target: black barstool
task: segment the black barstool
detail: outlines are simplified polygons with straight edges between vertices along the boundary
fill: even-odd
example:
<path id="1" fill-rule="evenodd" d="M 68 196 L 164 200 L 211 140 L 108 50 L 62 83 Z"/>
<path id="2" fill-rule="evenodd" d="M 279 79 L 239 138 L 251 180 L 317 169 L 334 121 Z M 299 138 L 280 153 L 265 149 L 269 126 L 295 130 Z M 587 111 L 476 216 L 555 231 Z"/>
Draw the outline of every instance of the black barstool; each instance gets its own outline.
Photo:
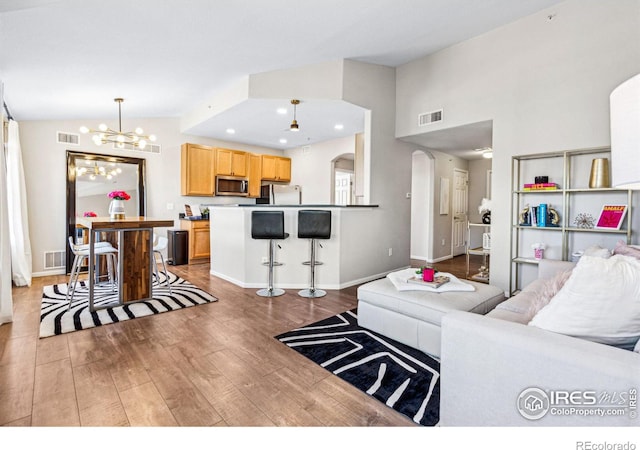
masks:
<path id="1" fill-rule="evenodd" d="M 284 232 L 284 211 L 252 211 L 251 235 L 253 239 L 262 239 L 269 240 L 269 256 L 268 262 L 264 264 L 269 266 L 269 273 L 268 288 L 257 291 L 257 295 L 264 297 L 273 297 L 282 295 L 286 292 L 282 289 L 274 289 L 273 284 L 273 268 L 283 264 L 274 261 L 276 240 L 286 239 L 290 234 Z"/>
<path id="2" fill-rule="evenodd" d="M 310 288 L 299 291 L 298 295 L 308 298 L 316 298 L 326 296 L 326 291 L 315 288 L 315 266 L 324 264 L 322 262 L 316 261 L 315 256 L 316 240 L 321 239 L 330 239 L 331 231 L 331 211 L 325 210 L 300 210 L 298 213 L 298 238 L 303 238 L 310 239 L 310 260 L 302 263 L 306 265 L 310 265 L 311 277 Z"/>

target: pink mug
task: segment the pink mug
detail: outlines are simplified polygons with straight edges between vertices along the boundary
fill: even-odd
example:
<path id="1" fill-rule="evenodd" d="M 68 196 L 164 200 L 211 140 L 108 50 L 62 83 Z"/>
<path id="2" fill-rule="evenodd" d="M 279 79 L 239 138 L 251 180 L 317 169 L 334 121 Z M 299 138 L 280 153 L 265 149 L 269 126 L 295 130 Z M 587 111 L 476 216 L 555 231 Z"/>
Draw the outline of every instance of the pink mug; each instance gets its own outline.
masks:
<path id="1" fill-rule="evenodd" d="M 433 268 L 424 268 L 422 273 L 423 279 L 423 281 L 428 282 L 433 282 L 434 278 L 434 272 L 435 272 Z"/>

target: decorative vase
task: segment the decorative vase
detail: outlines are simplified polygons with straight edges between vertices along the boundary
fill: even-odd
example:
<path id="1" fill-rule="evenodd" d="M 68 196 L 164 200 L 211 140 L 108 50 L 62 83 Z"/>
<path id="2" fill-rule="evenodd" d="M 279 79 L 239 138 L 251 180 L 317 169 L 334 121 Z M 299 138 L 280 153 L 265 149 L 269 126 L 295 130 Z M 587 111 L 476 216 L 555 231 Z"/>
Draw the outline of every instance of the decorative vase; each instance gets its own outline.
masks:
<path id="1" fill-rule="evenodd" d="M 592 163 L 589 181 L 589 188 L 608 188 L 612 185 L 610 184 L 609 169 L 609 162 L 608 158 L 597 158 L 592 160 Z"/>
<path id="2" fill-rule="evenodd" d="M 109 210 L 110 218 L 118 220 L 125 218 L 125 207 L 124 200 L 112 199 L 109 206 Z"/>

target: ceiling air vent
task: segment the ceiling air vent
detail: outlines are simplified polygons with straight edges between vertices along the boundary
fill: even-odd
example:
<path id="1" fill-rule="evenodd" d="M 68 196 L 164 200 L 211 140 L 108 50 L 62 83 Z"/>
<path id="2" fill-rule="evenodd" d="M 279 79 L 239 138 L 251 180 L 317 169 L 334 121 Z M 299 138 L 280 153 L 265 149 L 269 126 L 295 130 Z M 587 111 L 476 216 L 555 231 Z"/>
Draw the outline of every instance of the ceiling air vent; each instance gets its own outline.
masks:
<path id="1" fill-rule="evenodd" d="M 58 131 L 57 134 L 57 143 L 62 144 L 75 145 L 79 145 L 79 141 L 80 137 L 79 134 L 64 132 Z"/>
<path id="2" fill-rule="evenodd" d="M 435 111 L 426 113 L 422 113 L 418 115 L 418 126 L 423 126 L 442 121 L 443 111 L 442 109 Z"/>

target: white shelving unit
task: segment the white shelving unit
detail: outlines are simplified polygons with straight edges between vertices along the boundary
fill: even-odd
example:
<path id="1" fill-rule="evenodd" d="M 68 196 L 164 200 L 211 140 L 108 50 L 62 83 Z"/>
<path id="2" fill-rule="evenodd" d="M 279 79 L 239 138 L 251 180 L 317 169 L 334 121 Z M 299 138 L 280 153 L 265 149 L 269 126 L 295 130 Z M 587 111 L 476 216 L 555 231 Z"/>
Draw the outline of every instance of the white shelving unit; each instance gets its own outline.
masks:
<path id="1" fill-rule="evenodd" d="M 489 283 L 489 272 L 490 252 L 490 248 L 485 247 L 483 241 L 483 245 L 479 247 L 471 248 L 471 230 L 477 227 L 482 227 L 483 232 L 490 232 L 490 225 L 482 223 L 473 223 L 467 222 L 467 240 L 466 263 L 466 276 L 472 280 L 487 283 Z M 483 256 L 483 262 L 482 266 L 487 269 L 485 271 L 481 270 L 480 272 L 470 276 L 470 255 L 479 255 Z"/>
<path id="2" fill-rule="evenodd" d="M 537 276 L 537 265 L 539 261 L 535 259 L 531 245 L 538 242 L 546 243 L 545 258 L 569 260 L 572 253 L 594 245 L 612 248 L 619 239 L 631 244 L 632 228 L 632 191 L 612 188 L 589 188 L 591 161 L 595 158 L 610 158 L 610 148 L 596 148 L 513 156 L 512 161 L 512 194 L 511 215 L 512 219 L 510 292 L 514 293 Z M 627 212 L 621 230 L 610 230 L 594 228 L 579 228 L 574 222 L 578 213 L 589 214 L 597 221 L 603 204 L 627 204 Z M 535 206 L 544 202 L 559 213 L 559 226 L 535 227 L 521 224 L 519 218 L 521 213 L 526 206 Z M 525 191 L 523 187 L 525 183 L 533 183 L 536 176 L 549 176 L 549 181 L 558 184 L 557 190 Z"/>

